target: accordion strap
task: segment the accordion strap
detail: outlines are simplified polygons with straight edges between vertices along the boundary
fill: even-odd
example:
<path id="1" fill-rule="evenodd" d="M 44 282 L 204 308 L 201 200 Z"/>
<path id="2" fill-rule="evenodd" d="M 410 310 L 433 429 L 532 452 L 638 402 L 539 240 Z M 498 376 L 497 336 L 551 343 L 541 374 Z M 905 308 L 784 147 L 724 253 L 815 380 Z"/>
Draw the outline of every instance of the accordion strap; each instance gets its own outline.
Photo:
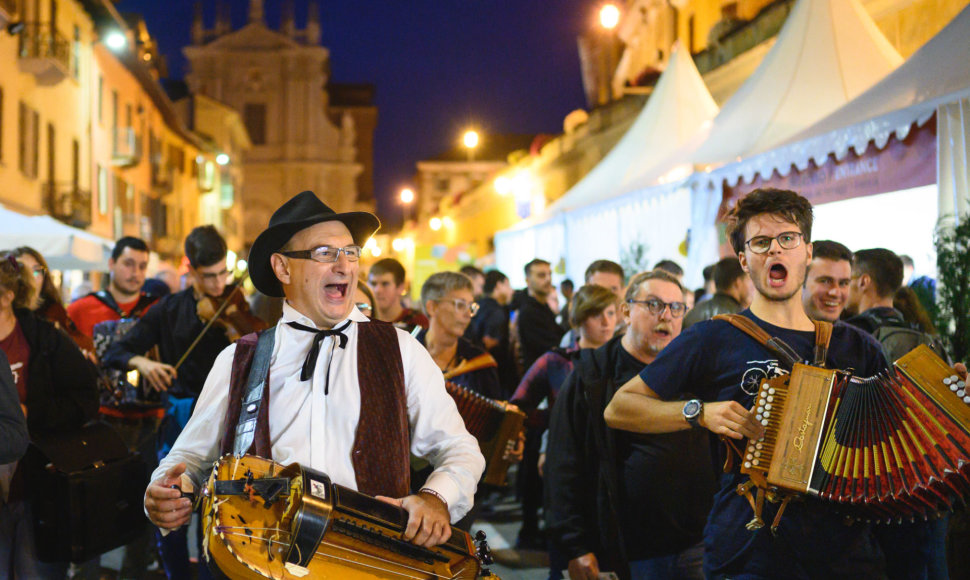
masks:
<path id="1" fill-rule="evenodd" d="M 832 323 L 825 321 L 814 321 L 816 331 L 815 338 L 814 365 L 820 367 L 824 367 L 830 340 L 831 338 L 833 327 Z"/>
<path id="2" fill-rule="evenodd" d="M 772 336 L 750 319 L 740 314 L 721 314 L 713 317 L 713 319 L 727 322 L 752 337 L 779 357 L 785 368 L 790 369 L 797 363 L 803 362 L 798 353 L 782 340 Z M 815 321 L 815 344 L 813 365 L 823 367 L 832 333 L 832 324 L 824 321 Z"/>

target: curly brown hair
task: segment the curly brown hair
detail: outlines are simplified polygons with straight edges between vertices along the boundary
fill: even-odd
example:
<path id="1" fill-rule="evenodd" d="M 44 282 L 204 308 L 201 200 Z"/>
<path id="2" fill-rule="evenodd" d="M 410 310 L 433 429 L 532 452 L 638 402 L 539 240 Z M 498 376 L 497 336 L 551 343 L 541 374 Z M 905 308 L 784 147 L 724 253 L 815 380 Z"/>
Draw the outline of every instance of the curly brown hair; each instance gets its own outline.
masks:
<path id="1" fill-rule="evenodd" d="M 753 191 L 739 200 L 728 216 L 728 235 L 732 246 L 736 254 L 743 252 L 745 247 L 745 229 L 748 222 L 757 215 L 768 214 L 775 215 L 798 225 L 800 229 L 806 244 L 811 241 L 811 231 L 813 220 L 812 205 L 808 200 L 794 191 L 771 188 L 761 188 Z"/>
<path id="2" fill-rule="evenodd" d="M 16 259 L 18 257 L 11 251 L 1 251 L 0 256 L 0 289 L 14 292 L 13 308 L 28 308 L 33 298 L 34 290 L 30 280 L 32 274 L 26 266 Z"/>

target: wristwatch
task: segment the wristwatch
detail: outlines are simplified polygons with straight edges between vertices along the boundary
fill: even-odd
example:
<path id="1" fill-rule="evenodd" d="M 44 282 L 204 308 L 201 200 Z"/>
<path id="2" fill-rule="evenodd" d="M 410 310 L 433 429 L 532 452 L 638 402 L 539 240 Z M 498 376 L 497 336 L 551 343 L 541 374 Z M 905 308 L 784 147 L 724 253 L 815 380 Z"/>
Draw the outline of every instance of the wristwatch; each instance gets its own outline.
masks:
<path id="1" fill-rule="evenodd" d="M 699 421 L 703 413 L 703 402 L 698 399 L 691 399 L 685 403 L 682 411 L 685 419 L 693 428 L 701 428 Z"/>

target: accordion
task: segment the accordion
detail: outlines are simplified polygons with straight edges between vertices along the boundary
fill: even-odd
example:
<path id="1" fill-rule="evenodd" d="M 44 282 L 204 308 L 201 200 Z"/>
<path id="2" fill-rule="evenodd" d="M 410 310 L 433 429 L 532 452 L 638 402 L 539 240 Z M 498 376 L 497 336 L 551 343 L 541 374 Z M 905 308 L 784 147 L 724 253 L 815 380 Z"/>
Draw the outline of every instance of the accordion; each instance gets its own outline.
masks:
<path id="1" fill-rule="evenodd" d="M 499 486 L 505 485 L 508 468 L 512 462 L 506 458 L 507 453 L 516 445 L 526 414 L 506 402 L 493 400 L 454 383 L 446 380 L 446 389 L 455 401 L 459 413 L 463 419 L 467 430 L 478 440 L 480 448 L 486 460 L 486 468 L 482 481 L 487 484 Z"/>
<path id="2" fill-rule="evenodd" d="M 161 393 L 147 386 L 146 382 L 136 379 L 134 384 L 130 381 L 128 372 L 100 365 L 99 395 L 101 405 L 107 407 L 135 409 L 161 408 Z M 93 337 L 96 355 L 100 361 L 109 347 L 124 336 L 137 322 L 138 318 L 125 318 L 117 320 L 110 320 L 101 322 L 93 326 Z"/>
<path id="3" fill-rule="evenodd" d="M 494 577 L 480 567 L 492 561 L 483 532 L 475 542 L 466 532 L 452 528 L 451 538 L 441 545 L 425 548 L 401 539 L 409 517 L 404 509 L 332 483 L 326 474 L 295 464 L 285 466 L 251 455 L 240 457 L 228 455 L 217 461 L 202 496 L 203 504 L 204 550 L 210 564 L 230 578 L 288 580 L 306 577 L 347 579 L 382 578 L 448 578 L 470 580 Z"/>
<path id="4" fill-rule="evenodd" d="M 882 522 L 928 518 L 966 501 L 970 491 L 970 393 L 959 376 L 927 346 L 920 346 L 898 360 L 888 373 L 863 380 L 831 369 L 795 364 L 791 374 L 762 382 L 753 409 L 766 432 L 762 439 L 748 442 L 742 458 L 741 473 L 750 475 L 752 483 L 772 501 L 807 494 L 835 503 L 849 515 L 859 519 Z M 764 501 L 759 492 L 754 518 L 748 529 L 760 528 L 760 508 Z"/>

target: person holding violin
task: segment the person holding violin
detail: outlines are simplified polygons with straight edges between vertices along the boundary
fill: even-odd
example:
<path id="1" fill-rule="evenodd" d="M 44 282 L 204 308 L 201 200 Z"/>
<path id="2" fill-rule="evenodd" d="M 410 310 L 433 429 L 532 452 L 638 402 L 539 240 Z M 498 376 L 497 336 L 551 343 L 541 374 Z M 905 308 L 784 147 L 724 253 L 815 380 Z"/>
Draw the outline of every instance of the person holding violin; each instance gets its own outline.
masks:
<path id="1" fill-rule="evenodd" d="M 227 321 L 209 324 L 217 310 L 221 316 L 230 310 L 229 306 L 220 311 L 219 307 L 227 298 L 231 302 L 234 324 L 245 322 L 253 324 L 247 331 L 260 328 L 258 319 L 251 315 L 240 291 L 228 285 L 227 244 L 214 226 L 206 225 L 194 228 L 185 240 L 184 249 L 189 262 L 190 288 L 164 297 L 143 315 L 125 336 L 110 347 L 103 357 L 103 364 L 120 369 L 137 370 L 153 389 L 164 392 L 165 415 L 159 428 L 157 453 L 159 461 L 164 458 L 187 422 L 210 369 L 219 353 L 231 344 Z M 163 537 L 158 544 L 168 578 L 191 578 L 185 531 Z M 160 360 L 151 360 L 144 354 L 157 345 Z M 200 313 L 211 318 L 204 321 Z"/>

